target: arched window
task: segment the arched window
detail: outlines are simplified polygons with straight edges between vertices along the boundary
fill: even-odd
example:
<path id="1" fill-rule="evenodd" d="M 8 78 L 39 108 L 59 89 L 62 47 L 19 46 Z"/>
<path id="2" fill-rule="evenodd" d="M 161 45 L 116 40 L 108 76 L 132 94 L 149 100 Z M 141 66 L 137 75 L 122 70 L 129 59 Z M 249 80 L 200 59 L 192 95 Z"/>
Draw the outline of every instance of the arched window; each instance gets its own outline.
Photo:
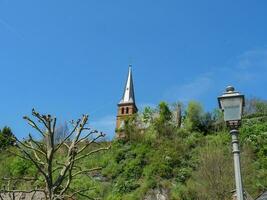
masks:
<path id="1" fill-rule="evenodd" d="M 121 110 L 121 114 L 124 114 L 124 109 L 125 111 L 124 106 Z"/>
<path id="2" fill-rule="evenodd" d="M 129 114 L 129 107 L 126 107 L 126 114 Z"/>

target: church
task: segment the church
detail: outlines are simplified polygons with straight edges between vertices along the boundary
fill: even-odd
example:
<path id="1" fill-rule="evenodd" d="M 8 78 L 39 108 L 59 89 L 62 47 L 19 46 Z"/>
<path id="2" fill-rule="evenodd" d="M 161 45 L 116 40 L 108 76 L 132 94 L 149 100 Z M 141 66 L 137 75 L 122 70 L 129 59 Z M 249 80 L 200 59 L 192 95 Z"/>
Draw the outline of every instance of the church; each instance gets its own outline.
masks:
<path id="1" fill-rule="evenodd" d="M 119 138 L 124 137 L 123 129 L 125 124 L 125 120 L 129 117 L 133 115 L 138 112 L 138 109 L 136 105 L 135 98 L 134 87 L 132 71 L 132 67 L 133 66 L 129 65 L 129 69 L 127 78 L 123 94 L 121 99 L 117 106 L 118 106 L 116 124 L 116 137 Z"/>

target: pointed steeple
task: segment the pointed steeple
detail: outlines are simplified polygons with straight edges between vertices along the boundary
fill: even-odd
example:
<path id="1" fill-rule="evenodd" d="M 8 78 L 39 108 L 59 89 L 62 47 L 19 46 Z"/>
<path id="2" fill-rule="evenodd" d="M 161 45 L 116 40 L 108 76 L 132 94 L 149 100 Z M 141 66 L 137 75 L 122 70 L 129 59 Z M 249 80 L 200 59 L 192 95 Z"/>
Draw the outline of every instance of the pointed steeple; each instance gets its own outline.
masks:
<path id="1" fill-rule="evenodd" d="M 123 95 L 121 100 L 119 104 L 129 104 L 127 103 L 135 104 L 135 100 L 134 87 L 132 73 L 132 67 L 133 66 L 129 65 L 129 69 L 128 76 L 125 87 Z"/>
<path id="2" fill-rule="evenodd" d="M 138 109 L 135 102 L 134 86 L 133 82 L 132 71 L 132 67 L 133 66 L 129 65 L 129 70 L 127 79 L 123 95 L 121 100 L 118 105 L 117 119 L 116 122 L 116 134 L 118 138 L 122 138 L 125 137 L 124 131 L 125 121 L 126 120 L 133 115 L 138 112 Z"/>

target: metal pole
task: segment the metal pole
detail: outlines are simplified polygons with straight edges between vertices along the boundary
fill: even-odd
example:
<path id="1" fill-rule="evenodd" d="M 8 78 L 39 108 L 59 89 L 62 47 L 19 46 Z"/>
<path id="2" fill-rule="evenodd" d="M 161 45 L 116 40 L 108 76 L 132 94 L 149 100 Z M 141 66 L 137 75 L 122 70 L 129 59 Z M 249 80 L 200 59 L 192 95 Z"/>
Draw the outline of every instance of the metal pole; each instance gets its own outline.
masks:
<path id="1" fill-rule="evenodd" d="M 234 158 L 234 164 L 235 180 L 236 186 L 237 200 L 244 200 L 244 196 L 242 182 L 241 172 L 240 161 L 240 154 L 238 138 L 238 130 L 234 129 L 230 131 L 231 137 L 232 135 L 232 151 Z"/>

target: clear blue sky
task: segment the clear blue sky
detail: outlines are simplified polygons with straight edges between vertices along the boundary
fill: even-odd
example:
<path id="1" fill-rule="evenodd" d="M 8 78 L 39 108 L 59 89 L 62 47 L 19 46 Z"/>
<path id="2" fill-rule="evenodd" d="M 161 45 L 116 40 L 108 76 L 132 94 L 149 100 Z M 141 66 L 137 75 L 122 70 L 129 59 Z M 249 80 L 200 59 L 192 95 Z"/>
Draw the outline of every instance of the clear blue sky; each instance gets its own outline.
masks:
<path id="1" fill-rule="evenodd" d="M 30 115 L 33 106 L 40 111 L 58 116 L 61 122 L 79 117 L 83 113 L 90 113 L 91 124 L 97 128 L 106 131 L 112 138 L 116 111 L 116 104 L 120 100 L 126 77 L 129 62 L 133 63 L 133 68 L 137 103 L 139 107 L 156 104 L 162 100 L 173 102 L 180 100 L 186 102 L 191 99 L 200 100 L 208 111 L 218 106 L 216 98 L 224 90 L 225 86 L 231 84 L 248 96 L 254 96 L 267 99 L 267 1 L 229 0 L 220 1 L 208 0 L 196 1 L 186 0 L 182 1 L 174 0 L 137 0 L 133 1 L 121 0 L 104 1 L 98 0 L 48 0 L 44 1 L 32 0 L 0 0 L 0 95 L 0 126 L 9 125 L 19 137 L 26 136 L 30 130 L 22 119 L 22 115 Z"/>

